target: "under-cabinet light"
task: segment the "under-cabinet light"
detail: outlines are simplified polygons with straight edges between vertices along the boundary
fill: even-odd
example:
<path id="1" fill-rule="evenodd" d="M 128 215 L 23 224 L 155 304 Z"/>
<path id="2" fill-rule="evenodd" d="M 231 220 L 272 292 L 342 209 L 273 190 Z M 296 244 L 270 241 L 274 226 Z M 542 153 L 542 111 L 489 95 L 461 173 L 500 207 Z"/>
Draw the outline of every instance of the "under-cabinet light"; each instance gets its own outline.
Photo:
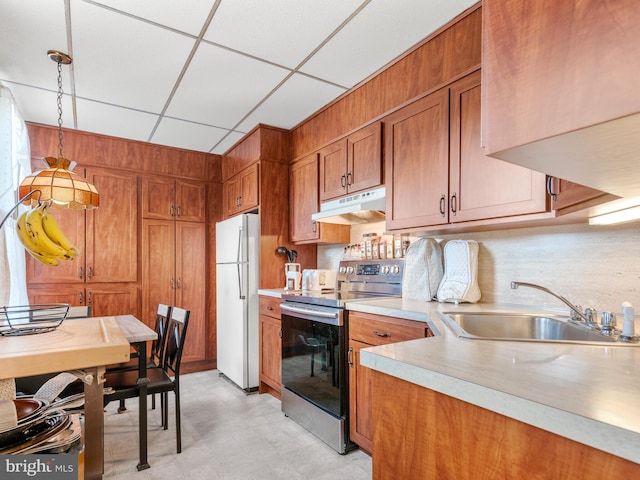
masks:
<path id="1" fill-rule="evenodd" d="M 589 225 L 609 225 L 640 220 L 640 204 L 632 207 L 626 208 L 611 212 L 589 217 Z"/>

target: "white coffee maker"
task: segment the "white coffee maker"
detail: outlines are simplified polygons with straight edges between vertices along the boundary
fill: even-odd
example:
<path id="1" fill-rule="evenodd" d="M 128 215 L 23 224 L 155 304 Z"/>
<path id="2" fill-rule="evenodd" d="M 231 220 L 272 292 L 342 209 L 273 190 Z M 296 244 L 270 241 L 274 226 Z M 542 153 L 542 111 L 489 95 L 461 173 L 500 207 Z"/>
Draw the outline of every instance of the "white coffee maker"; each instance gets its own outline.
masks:
<path id="1" fill-rule="evenodd" d="M 298 263 L 285 263 L 285 278 L 286 282 L 285 286 L 285 290 L 300 290 L 302 277 L 301 270 L 301 265 Z"/>

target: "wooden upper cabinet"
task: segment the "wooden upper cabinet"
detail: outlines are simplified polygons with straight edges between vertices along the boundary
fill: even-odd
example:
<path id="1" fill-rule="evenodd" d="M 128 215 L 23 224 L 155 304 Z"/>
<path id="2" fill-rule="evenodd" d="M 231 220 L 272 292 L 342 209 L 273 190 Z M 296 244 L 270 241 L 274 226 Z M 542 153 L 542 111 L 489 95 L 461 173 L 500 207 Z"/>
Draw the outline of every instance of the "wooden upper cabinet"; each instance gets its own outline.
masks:
<path id="1" fill-rule="evenodd" d="M 223 187 L 224 209 L 227 217 L 255 209 L 259 206 L 259 163 L 255 163 L 224 182 Z"/>
<path id="2" fill-rule="evenodd" d="M 319 211 L 318 178 L 318 153 L 313 153 L 293 163 L 290 168 L 289 202 L 290 228 L 290 241 L 296 243 L 348 243 L 350 236 L 350 227 L 346 225 L 338 225 L 321 223 L 312 220 L 311 216 Z"/>
<path id="3" fill-rule="evenodd" d="M 143 218 L 154 219 L 173 219 L 187 221 L 197 221 L 202 222 L 206 221 L 205 200 L 205 184 L 201 182 L 178 180 L 168 177 L 145 176 L 141 178 L 142 190 L 142 212 Z"/>
<path id="4" fill-rule="evenodd" d="M 388 229 L 407 229 L 421 226 L 447 224 L 448 174 L 449 161 L 448 156 L 449 130 L 448 114 L 449 108 L 449 93 L 446 87 L 416 101 L 384 118 L 386 195 L 386 224 Z"/>
<path id="5" fill-rule="evenodd" d="M 314 153 L 305 157 L 291 165 L 290 170 L 290 240 L 293 242 L 315 240 L 319 238 L 319 233 L 318 224 L 311 219 L 311 215 L 317 213 L 319 208 L 318 195 L 318 154 Z"/>
<path id="6" fill-rule="evenodd" d="M 481 114 L 481 73 L 477 71 L 452 84 L 450 88 L 450 174 L 448 207 L 450 223 L 544 212 L 548 210 L 548 203 L 545 191 L 545 175 L 526 168 L 486 156 L 481 146 L 480 134 Z"/>
<path id="7" fill-rule="evenodd" d="M 320 200 L 324 201 L 377 186 L 382 184 L 381 137 L 381 125 L 379 121 L 361 129 L 343 139 L 337 141 L 320 150 L 319 156 L 320 160 Z"/>
<path id="8" fill-rule="evenodd" d="M 176 220 L 185 221 L 206 222 L 205 184 L 201 182 L 193 182 L 180 180 L 176 180 L 175 188 L 176 216 Z"/>
<path id="9" fill-rule="evenodd" d="M 549 177 L 549 187 L 548 192 L 552 199 L 552 206 L 558 216 L 594 206 L 609 201 L 615 200 L 617 197 L 598 190 L 565 180 L 553 177 Z"/>
<path id="10" fill-rule="evenodd" d="M 100 207 L 86 213 L 86 240 L 85 244 L 86 258 L 86 280 L 92 282 L 135 282 L 139 279 L 137 274 L 138 254 L 137 246 L 138 214 L 137 176 L 117 171 L 87 168 L 87 179 L 94 184 L 100 194 Z"/>
<path id="11" fill-rule="evenodd" d="M 98 282 L 137 282 L 137 230 L 138 222 L 137 177 L 131 174 L 98 168 L 92 169 L 86 168 L 86 178 L 93 183 L 100 194 L 100 207 L 90 211 L 54 210 L 53 214 L 65 235 L 80 251 L 80 255 L 70 261 L 62 261 L 55 268 L 41 263 L 27 257 L 27 275 L 29 283 Z"/>
<path id="12" fill-rule="evenodd" d="M 600 0 L 542 0 L 531 2 L 516 0 L 482 0 L 483 30 L 483 135 L 488 154 L 562 178 L 617 194 L 637 194 L 640 177 L 637 166 L 637 152 L 640 147 L 640 138 L 637 134 L 640 117 L 640 98 L 635 80 L 640 77 L 640 62 L 636 61 L 640 45 L 637 26 L 640 22 L 640 8 L 635 0 L 604 2 Z"/>

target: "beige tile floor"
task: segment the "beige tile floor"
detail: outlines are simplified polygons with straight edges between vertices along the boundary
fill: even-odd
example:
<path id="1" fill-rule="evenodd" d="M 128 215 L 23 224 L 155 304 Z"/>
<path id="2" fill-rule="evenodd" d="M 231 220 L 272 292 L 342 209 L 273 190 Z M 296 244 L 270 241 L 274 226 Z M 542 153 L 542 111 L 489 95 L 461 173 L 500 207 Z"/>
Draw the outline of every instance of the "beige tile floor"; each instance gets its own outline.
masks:
<path id="1" fill-rule="evenodd" d="M 170 393 L 169 429 L 165 431 L 160 425 L 159 405 L 155 410 L 149 410 L 149 461 L 151 468 L 140 472 L 136 470 L 138 459 L 137 403 L 134 399 L 127 402 L 127 413 L 117 414 L 117 402 L 107 405 L 105 416 L 105 480 L 154 480 L 158 479 L 221 480 L 285 479 L 290 480 L 330 480 L 341 478 L 356 480 L 371 478 L 371 458 L 358 450 L 341 456 L 310 433 L 282 414 L 279 401 L 270 395 L 246 394 L 214 370 L 181 376 L 182 422 L 182 453 L 176 455 L 173 397 Z"/>

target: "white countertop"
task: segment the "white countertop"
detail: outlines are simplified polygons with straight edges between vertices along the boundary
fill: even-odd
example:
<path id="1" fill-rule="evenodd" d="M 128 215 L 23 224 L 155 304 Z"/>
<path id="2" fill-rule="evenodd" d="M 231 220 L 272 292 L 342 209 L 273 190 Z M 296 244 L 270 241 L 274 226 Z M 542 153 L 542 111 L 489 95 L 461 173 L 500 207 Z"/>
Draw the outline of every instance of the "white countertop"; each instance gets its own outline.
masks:
<path id="1" fill-rule="evenodd" d="M 422 339 L 368 348 L 361 351 L 362 365 L 484 408 L 632 461 L 640 464 L 640 347 L 600 346 L 553 343 L 460 339 L 438 318 L 437 311 L 519 311 L 530 313 L 532 309 L 484 304 L 459 305 L 392 299 L 377 299 L 347 303 L 349 310 L 428 322 L 436 336 Z"/>
<path id="2" fill-rule="evenodd" d="M 285 288 L 280 288 L 278 289 L 260 289 L 258 290 L 258 294 L 260 295 L 278 298 L 281 298 L 283 294 L 290 292 L 284 289 Z"/>

